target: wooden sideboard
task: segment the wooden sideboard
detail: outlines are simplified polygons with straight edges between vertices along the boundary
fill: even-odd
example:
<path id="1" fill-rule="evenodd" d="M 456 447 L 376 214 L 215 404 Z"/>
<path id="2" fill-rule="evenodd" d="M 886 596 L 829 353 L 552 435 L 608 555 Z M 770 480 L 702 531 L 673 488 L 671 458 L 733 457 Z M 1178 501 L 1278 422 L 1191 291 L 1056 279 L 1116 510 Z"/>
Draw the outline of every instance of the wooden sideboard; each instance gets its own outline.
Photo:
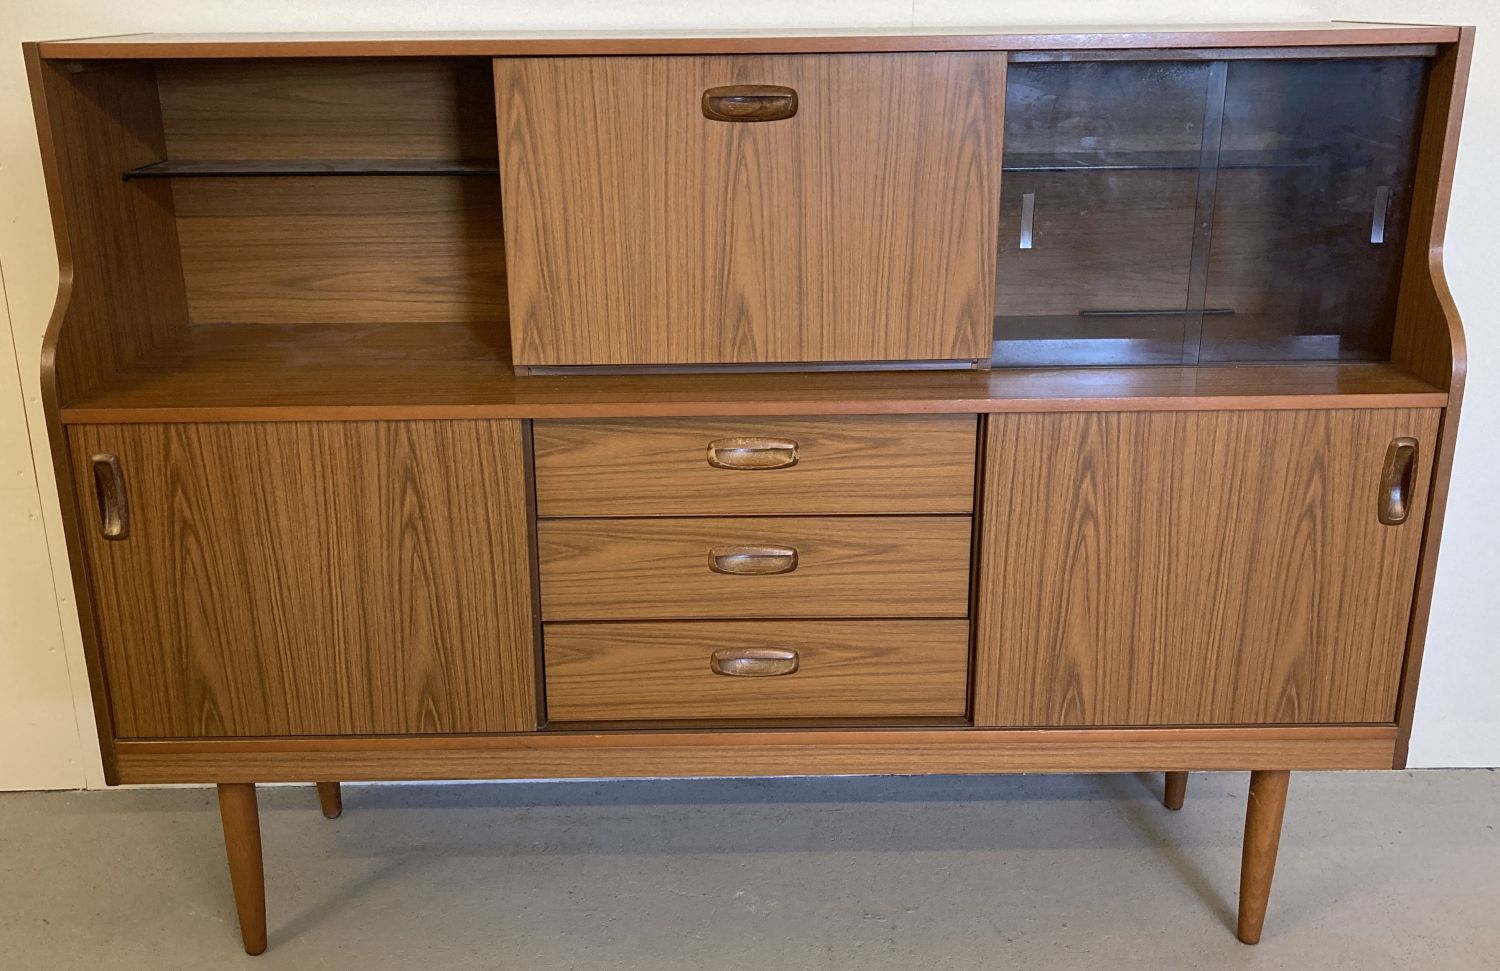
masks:
<path id="1" fill-rule="evenodd" d="M 1290 771 L 1405 765 L 1465 369 L 1464 339 L 1440 260 L 1472 34 L 1470 28 L 1352 23 L 1203 29 L 765 34 L 133 35 L 25 46 L 62 273 L 43 355 L 43 389 L 106 774 L 110 783 L 217 783 L 244 947 L 264 950 L 266 923 L 255 783 L 317 781 L 325 814 L 339 813 L 339 781 L 875 773 L 1166 772 L 1166 804 L 1182 807 L 1187 770 L 1250 770 L 1238 936 L 1261 936 Z"/>

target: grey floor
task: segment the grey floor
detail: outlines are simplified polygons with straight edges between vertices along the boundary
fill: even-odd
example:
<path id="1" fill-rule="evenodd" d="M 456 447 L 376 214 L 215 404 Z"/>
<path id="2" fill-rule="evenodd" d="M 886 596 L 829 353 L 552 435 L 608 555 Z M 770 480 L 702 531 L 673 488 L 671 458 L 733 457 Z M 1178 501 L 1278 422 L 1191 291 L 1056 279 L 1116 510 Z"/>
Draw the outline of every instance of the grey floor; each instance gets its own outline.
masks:
<path id="1" fill-rule="evenodd" d="M 271 932 L 267 954 L 249 959 L 240 950 L 211 789 L 0 794 L 0 966 L 8 968 L 278 968 L 756 969 L 1500 968 L 1500 772 L 1295 774 L 1264 943 L 1246 948 L 1231 936 L 1246 775 L 1193 775 L 1182 813 L 1161 807 L 1159 776 L 968 777 L 386 786 L 345 786 L 345 816 L 326 822 L 310 786 L 270 788 L 261 794 Z"/>

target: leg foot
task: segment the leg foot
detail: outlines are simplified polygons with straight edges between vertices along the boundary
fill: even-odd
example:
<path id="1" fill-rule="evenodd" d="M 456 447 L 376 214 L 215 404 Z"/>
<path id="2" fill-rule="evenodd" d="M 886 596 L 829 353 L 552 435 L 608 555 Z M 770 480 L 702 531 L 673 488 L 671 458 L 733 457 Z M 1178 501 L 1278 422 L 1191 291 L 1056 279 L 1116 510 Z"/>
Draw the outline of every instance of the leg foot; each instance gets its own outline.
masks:
<path id="1" fill-rule="evenodd" d="M 1188 773 L 1184 771 L 1165 773 L 1165 786 L 1163 802 L 1166 808 L 1174 811 L 1182 809 L 1184 804 Z"/>
<path id="2" fill-rule="evenodd" d="M 1237 935 L 1240 942 L 1256 945 L 1260 939 L 1274 872 L 1289 781 L 1289 771 L 1252 771 L 1250 784 L 1242 860 Z"/>
<path id="3" fill-rule="evenodd" d="M 265 897 L 261 838 L 255 785 L 248 783 L 218 784 L 218 795 L 228 864 L 244 947 L 247 954 L 258 955 L 267 947 Z"/>
<path id="4" fill-rule="evenodd" d="M 342 811 L 341 786 L 339 782 L 320 782 L 316 784 L 322 812 L 327 819 L 334 819 L 340 816 Z"/>

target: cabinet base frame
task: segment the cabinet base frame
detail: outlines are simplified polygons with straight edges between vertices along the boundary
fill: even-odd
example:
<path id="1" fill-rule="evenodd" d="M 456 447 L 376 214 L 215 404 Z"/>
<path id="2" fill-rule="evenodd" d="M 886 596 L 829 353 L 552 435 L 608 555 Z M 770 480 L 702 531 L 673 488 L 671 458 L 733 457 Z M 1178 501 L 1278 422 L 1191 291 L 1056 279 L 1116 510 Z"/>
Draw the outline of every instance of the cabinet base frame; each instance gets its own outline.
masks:
<path id="1" fill-rule="evenodd" d="M 602 733 L 548 731 L 518 735 L 119 741 L 113 784 L 360 781 L 899 774 L 944 774 L 1381 769 L 1393 766 L 1397 733 L 1395 725 L 1277 727 L 1098 729 L 721 730 L 711 733 L 662 730 Z"/>

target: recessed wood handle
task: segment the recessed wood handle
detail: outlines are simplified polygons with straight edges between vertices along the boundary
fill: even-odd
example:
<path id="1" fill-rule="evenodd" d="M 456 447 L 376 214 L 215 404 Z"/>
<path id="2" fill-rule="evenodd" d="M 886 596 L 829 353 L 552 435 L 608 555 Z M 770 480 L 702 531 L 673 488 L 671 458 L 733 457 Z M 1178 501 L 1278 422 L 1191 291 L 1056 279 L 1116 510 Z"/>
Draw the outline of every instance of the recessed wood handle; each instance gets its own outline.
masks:
<path id="1" fill-rule="evenodd" d="M 799 462 L 798 442 L 790 440 L 759 438 L 733 438 L 711 441 L 707 447 L 707 460 L 709 465 L 716 468 L 747 471 L 780 469 L 794 466 Z"/>
<path id="2" fill-rule="evenodd" d="M 714 651 L 710 660 L 710 667 L 714 674 L 742 677 L 767 677 L 788 675 L 797 672 L 800 662 L 798 653 L 794 650 L 766 648 L 747 648 L 743 649 L 722 649 Z"/>
<path id="3" fill-rule="evenodd" d="M 759 122 L 781 120 L 793 117 L 798 110 L 798 94 L 793 88 L 777 85 L 730 85 L 710 88 L 704 91 L 701 103 L 703 115 L 710 120 L 730 122 Z"/>
<path id="4" fill-rule="evenodd" d="M 1418 443 L 1415 438 L 1401 437 L 1393 440 L 1387 448 L 1381 476 L 1378 513 L 1379 522 L 1386 525 L 1400 525 L 1408 519 L 1414 490 L 1418 453 Z"/>
<path id="5" fill-rule="evenodd" d="M 709 549 L 709 567 L 712 572 L 731 575 L 758 576 L 770 576 L 793 572 L 798 566 L 798 554 L 795 549 L 787 547 L 731 547 Z"/>
<path id="6" fill-rule="evenodd" d="M 100 518 L 100 532 L 104 539 L 113 541 L 126 539 L 129 534 L 129 508 L 125 482 L 122 469 L 117 456 L 111 453 L 100 453 L 91 457 L 93 475 Z"/>

